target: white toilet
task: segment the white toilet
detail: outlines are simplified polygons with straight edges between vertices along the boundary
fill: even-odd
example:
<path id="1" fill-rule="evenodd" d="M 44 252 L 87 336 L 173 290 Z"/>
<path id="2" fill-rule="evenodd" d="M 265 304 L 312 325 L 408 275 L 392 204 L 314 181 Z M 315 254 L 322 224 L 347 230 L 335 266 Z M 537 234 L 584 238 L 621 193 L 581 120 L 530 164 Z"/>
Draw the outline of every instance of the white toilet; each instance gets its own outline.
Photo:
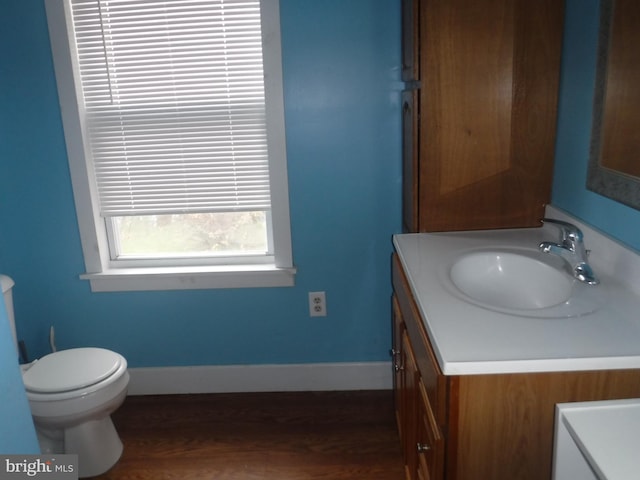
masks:
<path id="1" fill-rule="evenodd" d="M 78 454 L 79 477 L 98 476 L 113 467 L 122 454 L 123 446 L 113 424 L 110 416 L 124 401 L 129 380 L 126 359 L 119 354 L 102 348 L 74 348 L 53 353 L 23 367 L 23 379 L 42 453 L 65 453 Z M 14 339 L 17 348 L 12 294 L 13 280 L 5 275 L 0 275 L 0 282 Z"/>

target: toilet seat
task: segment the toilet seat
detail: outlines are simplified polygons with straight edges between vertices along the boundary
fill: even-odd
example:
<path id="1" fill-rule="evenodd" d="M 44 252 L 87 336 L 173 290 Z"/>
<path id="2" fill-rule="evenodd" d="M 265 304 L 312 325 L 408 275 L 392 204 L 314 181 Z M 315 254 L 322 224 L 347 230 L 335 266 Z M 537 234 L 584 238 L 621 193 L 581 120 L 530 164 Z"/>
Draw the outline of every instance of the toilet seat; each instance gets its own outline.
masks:
<path id="1" fill-rule="evenodd" d="M 26 391 L 38 394 L 54 394 L 81 390 L 96 384 L 106 381 L 117 372 L 122 369 L 123 357 L 115 352 L 100 348 L 87 347 L 89 348 L 76 348 L 57 352 L 44 356 L 23 373 L 23 379 Z"/>

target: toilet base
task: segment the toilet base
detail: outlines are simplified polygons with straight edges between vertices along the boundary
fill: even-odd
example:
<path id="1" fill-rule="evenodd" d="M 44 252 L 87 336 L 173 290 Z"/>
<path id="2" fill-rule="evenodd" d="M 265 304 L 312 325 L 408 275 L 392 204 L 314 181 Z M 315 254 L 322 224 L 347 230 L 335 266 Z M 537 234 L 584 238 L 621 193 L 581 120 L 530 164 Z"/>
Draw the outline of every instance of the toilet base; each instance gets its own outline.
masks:
<path id="1" fill-rule="evenodd" d="M 79 478 L 91 477 L 103 474 L 115 465 L 123 453 L 123 445 L 109 415 L 101 419 L 91 420 L 63 430 L 56 430 L 36 427 L 39 442 L 42 453 L 55 453 L 78 454 Z"/>

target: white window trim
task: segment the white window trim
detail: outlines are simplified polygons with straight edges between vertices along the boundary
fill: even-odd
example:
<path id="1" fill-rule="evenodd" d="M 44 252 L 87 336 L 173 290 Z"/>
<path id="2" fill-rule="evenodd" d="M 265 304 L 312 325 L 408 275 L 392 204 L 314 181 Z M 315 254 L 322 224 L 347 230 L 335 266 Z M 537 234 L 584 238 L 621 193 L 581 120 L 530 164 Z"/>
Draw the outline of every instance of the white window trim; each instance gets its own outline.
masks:
<path id="1" fill-rule="evenodd" d="M 261 0 L 261 13 L 263 20 L 263 36 L 267 123 L 270 163 L 279 174 L 271 176 L 271 192 L 274 251 L 274 262 L 242 265 L 212 265 L 173 267 L 113 268 L 110 261 L 106 227 L 98 211 L 97 193 L 89 179 L 78 101 L 80 91 L 73 74 L 74 70 L 66 25 L 68 13 L 62 0 L 45 0 L 48 23 L 72 183 L 86 272 L 79 277 L 89 281 L 93 292 L 232 288 L 293 286 L 296 270 L 293 264 L 290 224 L 286 156 L 280 27 L 279 0 Z"/>

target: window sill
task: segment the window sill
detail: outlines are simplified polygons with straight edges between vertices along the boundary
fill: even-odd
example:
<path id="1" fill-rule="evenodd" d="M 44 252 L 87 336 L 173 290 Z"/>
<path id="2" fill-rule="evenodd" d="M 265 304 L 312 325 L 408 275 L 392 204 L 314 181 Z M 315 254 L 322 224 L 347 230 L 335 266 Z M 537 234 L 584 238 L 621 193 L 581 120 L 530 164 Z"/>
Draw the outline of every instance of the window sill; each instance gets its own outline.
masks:
<path id="1" fill-rule="evenodd" d="M 179 267 L 123 268 L 106 270 L 100 273 L 89 273 L 83 274 L 79 277 L 90 282 L 92 292 L 139 291 L 170 290 L 186 290 L 232 288 L 279 287 L 293 286 L 296 271 L 295 267 L 287 268 L 279 268 L 272 265 L 246 265 L 232 266 Z"/>

